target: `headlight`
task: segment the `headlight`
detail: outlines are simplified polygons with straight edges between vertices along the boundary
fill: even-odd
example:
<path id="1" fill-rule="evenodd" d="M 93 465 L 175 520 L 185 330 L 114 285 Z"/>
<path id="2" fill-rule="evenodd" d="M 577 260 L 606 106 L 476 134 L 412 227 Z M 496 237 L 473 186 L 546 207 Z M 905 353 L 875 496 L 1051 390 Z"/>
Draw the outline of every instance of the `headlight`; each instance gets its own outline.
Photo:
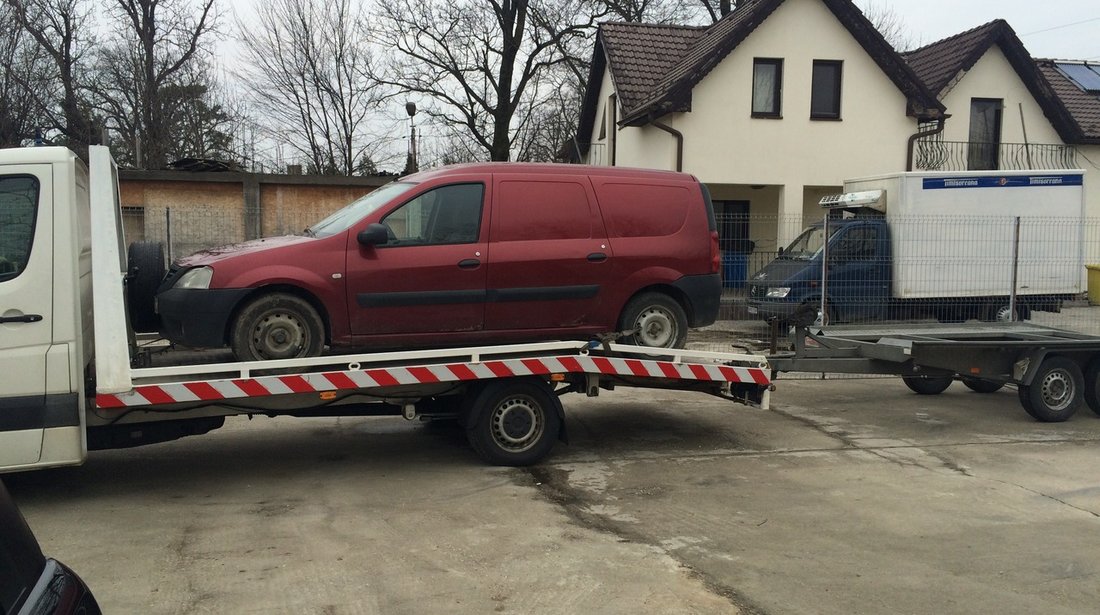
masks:
<path id="1" fill-rule="evenodd" d="M 181 276 L 173 286 L 173 288 L 180 289 L 208 289 L 213 273 L 212 267 L 197 267 L 188 271 Z"/>
<path id="2" fill-rule="evenodd" d="M 780 299 L 785 298 L 789 295 L 791 288 L 789 287 L 769 287 L 766 293 L 766 298 Z"/>

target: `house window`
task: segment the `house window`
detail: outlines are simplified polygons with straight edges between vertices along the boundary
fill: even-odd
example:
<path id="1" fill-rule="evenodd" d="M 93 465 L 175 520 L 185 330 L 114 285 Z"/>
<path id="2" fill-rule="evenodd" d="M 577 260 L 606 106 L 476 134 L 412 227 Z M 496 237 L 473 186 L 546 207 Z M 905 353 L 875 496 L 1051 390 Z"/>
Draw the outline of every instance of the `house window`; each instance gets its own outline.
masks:
<path id="1" fill-rule="evenodd" d="M 753 80 L 752 117 L 779 118 L 781 114 L 782 68 L 783 60 L 774 58 L 754 58 Z"/>
<path id="2" fill-rule="evenodd" d="M 813 63 L 811 99 L 811 119 L 840 119 L 841 80 L 842 70 L 842 62 L 838 61 L 815 60 Z"/>
<path id="3" fill-rule="evenodd" d="M 1000 147 L 1003 99 L 989 99 L 973 98 L 971 105 L 968 157 L 968 170 L 995 170 L 999 168 L 999 151 Z"/>

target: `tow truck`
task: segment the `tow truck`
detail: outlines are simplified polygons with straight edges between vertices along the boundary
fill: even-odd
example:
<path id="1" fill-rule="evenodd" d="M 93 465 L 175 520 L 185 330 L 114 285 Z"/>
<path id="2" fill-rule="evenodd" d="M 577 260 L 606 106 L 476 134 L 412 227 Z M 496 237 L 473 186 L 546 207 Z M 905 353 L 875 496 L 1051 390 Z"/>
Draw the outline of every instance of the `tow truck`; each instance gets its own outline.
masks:
<path id="1" fill-rule="evenodd" d="M 539 462 L 566 433 L 561 397 L 571 392 L 591 396 L 620 387 L 664 388 L 711 395 L 766 410 L 772 388 L 766 358 L 757 355 L 643 347 L 615 343 L 614 331 L 600 339 L 340 355 L 258 362 L 208 361 L 163 347 L 132 329 L 126 297 L 129 272 L 120 208 L 117 168 L 106 147 L 92 146 L 88 166 L 63 147 L 0 150 L 0 473 L 83 463 L 91 450 L 151 444 L 212 431 L 234 415 L 300 416 L 397 415 L 409 420 L 454 419 L 463 425 L 472 448 L 489 464 L 522 466 Z"/>

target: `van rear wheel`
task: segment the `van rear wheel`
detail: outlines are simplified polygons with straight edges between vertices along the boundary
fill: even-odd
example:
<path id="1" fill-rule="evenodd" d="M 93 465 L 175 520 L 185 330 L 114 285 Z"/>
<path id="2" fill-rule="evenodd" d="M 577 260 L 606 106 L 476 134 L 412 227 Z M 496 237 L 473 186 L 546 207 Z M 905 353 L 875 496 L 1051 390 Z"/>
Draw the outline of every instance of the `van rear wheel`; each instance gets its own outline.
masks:
<path id="1" fill-rule="evenodd" d="M 667 295 L 655 292 L 646 292 L 633 298 L 624 309 L 620 322 L 620 330 L 634 332 L 623 339 L 625 343 L 658 348 L 681 348 L 685 346 L 688 329 L 686 313 L 679 303 Z"/>

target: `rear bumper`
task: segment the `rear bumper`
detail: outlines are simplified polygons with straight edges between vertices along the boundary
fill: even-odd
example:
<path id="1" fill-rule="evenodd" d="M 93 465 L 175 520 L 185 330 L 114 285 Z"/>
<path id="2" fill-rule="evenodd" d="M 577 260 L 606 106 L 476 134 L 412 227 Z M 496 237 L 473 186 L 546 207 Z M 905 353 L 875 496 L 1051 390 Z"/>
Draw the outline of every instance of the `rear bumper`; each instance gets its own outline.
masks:
<path id="1" fill-rule="evenodd" d="M 689 327 L 699 327 L 711 325 L 717 320 L 720 306 L 722 287 L 721 275 L 716 274 L 685 276 L 672 285 L 687 297 L 687 314 Z"/>
<path id="2" fill-rule="evenodd" d="M 159 334 L 174 343 L 190 347 L 222 347 L 226 345 L 226 333 L 230 318 L 239 304 L 253 289 L 169 289 L 157 295 L 157 311 L 160 316 L 161 329 Z"/>

